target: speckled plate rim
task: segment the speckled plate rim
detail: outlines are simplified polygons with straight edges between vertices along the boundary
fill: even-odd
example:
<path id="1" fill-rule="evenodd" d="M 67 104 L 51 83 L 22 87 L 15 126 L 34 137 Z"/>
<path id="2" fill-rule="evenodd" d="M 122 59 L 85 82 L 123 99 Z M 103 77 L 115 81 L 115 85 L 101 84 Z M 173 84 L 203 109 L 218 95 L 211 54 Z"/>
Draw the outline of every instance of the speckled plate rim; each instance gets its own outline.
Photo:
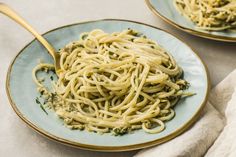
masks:
<path id="1" fill-rule="evenodd" d="M 88 145 L 75 142 L 62 138 L 56 136 L 52 134 L 51 134 L 44 130 L 39 128 L 28 120 L 19 110 L 16 105 L 13 101 L 10 92 L 9 84 L 10 82 L 10 75 L 12 68 L 13 65 L 18 56 L 22 53 L 24 49 L 28 46 L 34 41 L 37 39 L 33 40 L 25 46 L 24 47 L 15 57 L 9 66 L 6 78 L 6 92 L 11 106 L 16 113 L 26 124 L 37 132 L 46 137 L 57 142 L 70 146 L 87 150 L 99 151 L 108 152 L 117 152 L 135 150 L 149 147 L 163 143 L 174 138 L 182 133 L 186 130 L 196 121 L 205 105 L 209 94 L 210 84 L 209 72 L 201 58 L 198 55 L 194 50 L 179 38 L 168 32 L 164 30 L 151 25 L 140 22 L 128 20 L 120 19 L 101 19 L 99 20 L 94 20 L 83 22 L 76 23 L 63 26 L 50 30 L 43 34 L 44 35 L 53 31 L 67 27 L 81 24 L 97 22 L 102 21 L 121 21 L 134 23 L 154 28 L 165 32 L 171 35 L 182 42 L 188 47 L 189 47 L 196 56 L 201 62 L 203 65 L 206 74 L 207 80 L 207 90 L 203 101 L 199 108 L 195 113 L 193 117 L 186 122 L 183 126 L 179 128 L 174 132 L 162 138 L 161 138 L 151 141 L 143 143 L 125 146 L 104 146 Z"/>
<path id="2" fill-rule="evenodd" d="M 161 14 L 151 3 L 150 0 L 145 0 L 146 4 L 151 11 L 156 15 L 166 22 L 175 27 L 190 34 L 205 38 L 219 41 L 230 42 L 236 42 L 236 37 L 229 37 L 216 35 L 210 34 L 203 32 L 202 32 L 185 27 L 178 24 Z"/>

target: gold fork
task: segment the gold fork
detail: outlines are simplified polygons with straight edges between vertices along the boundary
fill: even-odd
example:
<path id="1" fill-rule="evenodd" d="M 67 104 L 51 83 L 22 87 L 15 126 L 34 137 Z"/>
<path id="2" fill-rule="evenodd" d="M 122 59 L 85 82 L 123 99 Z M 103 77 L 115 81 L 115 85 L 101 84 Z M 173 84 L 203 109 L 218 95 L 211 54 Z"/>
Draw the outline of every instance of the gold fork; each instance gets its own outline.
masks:
<path id="1" fill-rule="evenodd" d="M 37 40 L 46 48 L 49 53 L 53 58 L 54 60 L 55 70 L 57 75 L 59 75 L 60 70 L 61 72 L 60 63 L 60 57 L 59 52 L 58 54 L 50 43 L 36 31 L 21 17 L 14 11 L 8 6 L 6 4 L 2 3 L 0 3 L 0 12 L 11 18 L 13 20 L 22 26 L 36 37 Z"/>

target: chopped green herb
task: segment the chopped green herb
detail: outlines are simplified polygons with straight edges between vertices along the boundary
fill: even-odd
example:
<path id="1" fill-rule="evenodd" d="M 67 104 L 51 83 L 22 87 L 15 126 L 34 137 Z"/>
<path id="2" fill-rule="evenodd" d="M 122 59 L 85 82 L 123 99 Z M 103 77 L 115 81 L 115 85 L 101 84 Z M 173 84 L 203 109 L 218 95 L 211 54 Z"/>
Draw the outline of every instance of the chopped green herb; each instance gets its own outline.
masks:
<path id="1" fill-rule="evenodd" d="M 143 36 L 142 35 L 141 33 L 135 33 L 134 36 L 139 37 Z"/>
<path id="2" fill-rule="evenodd" d="M 128 128 L 124 127 L 126 128 L 122 128 L 116 127 L 117 128 L 113 128 L 112 132 L 114 133 L 112 134 L 116 136 L 123 135 L 128 132 Z"/>
<path id="3" fill-rule="evenodd" d="M 138 37 L 144 36 L 143 35 L 143 34 L 134 30 L 130 29 L 128 34 Z"/>
<path id="4" fill-rule="evenodd" d="M 40 92 L 40 96 L 42 96 L 44 94 L 44 90 L 41 90 Z"/>
<path id="5" fill-rule="evenodd" d="M 41 83 L 45 81 L 45 80 L 46 79 L 42 78 L 40 79 L 39 80 L 40 84 Z"/>
<path id="6" fill-rule="evenodd" d="M 114 53 L 110 51 L 109 50 L 109 55 L 113 55 Z"/>
<path id="7" fill-rule="evenodd" d="M 37 96 L 36 101 L 36 103 L 39 104 L 41 104 Z"/>
<path id="8" fill-rule="evenodd" d="M 40 104 L 40 108 L 48 115 L 47 111 L 45 109 L 42 104 Z"/>
<path id="9" fill-rule="evenodd" d="M 56 94 L 54 93 L 50 93 L 52 94 L 51 99 L 51 103 L 53 104 Z"/>
<path id="10" fill-rule="evenodd" d="M 39 104 L 40 104 L 40 108 L 48 115 L 48 114 L 39 100 L 38 96 L 36 99 L 36 103 Z"/>
<path id="11" fill-rule="evenodd" d="M 53 76 L 50 76 L 50 79 L 53 80 L 54 79 Z"/>
<path id="12" fill-rule="evenodd" d="M 106 43 L 109 48 L 112 44 L 112 42 L 107 42 L 109 43 Z"/>
<path id="13" fill-rule="evenodd" d="M 82 45 L 78 45 L 78 47 L 84 48 L 84 46 Z"/>
<path id="14" fill-rule="evenodd" d="M 86 34 L 82 36 L 83 41 L 84 40 L 89 36 Z"/>

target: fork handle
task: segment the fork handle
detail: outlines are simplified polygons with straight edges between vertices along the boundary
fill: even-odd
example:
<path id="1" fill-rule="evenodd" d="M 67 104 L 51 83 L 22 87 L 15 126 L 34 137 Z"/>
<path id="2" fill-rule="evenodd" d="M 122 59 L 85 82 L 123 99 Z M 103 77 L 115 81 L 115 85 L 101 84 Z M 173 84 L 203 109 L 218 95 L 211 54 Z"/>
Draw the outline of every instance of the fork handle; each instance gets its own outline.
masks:
<path id="1" fill-rule="evenodd" d="M 0 3 L 0 13 L 2 13 L 9 17 L 16 22 L 22 26 L 36 37 L 41 44 L 47 49 L 50 54 L 54 59 L 55 61 L 57 57 L 58 59 L 58 55 L 55 50 L 49 42 L 36 31 L 21 17 L 14 11 L 8 6 L 6 4 L 2 3 Z"/>

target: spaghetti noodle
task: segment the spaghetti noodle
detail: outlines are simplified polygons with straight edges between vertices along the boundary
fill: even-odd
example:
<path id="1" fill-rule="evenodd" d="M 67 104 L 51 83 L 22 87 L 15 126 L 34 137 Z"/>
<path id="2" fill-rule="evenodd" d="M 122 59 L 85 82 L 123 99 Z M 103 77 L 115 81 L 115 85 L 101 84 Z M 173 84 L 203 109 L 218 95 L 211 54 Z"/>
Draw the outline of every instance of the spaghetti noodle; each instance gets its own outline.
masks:
<path id="1" fill-rule="evenodd" d="M 220 31 L 224 30 L 235 29 L 236 25 L 236 0 L 174 0 L 174 3 L 178 11 L 197 25 L 197 28 L 205 30 L 214 31 Z"/>
<path id="2" fill-rule="evenodd" d="M 33 73 L 33 78 L 38 87 L 38 91 L 43 94 L 47 105 L 53 109 L 59 117 L 63 119 L 66 126 L 72 129 L 84 129 L 101 133 L 113 132 L 116 135 L 121 135 L 133 130 L 142 128 L 145 132 L 152 133 L 158 133 L 164 130 L 165 126 L 165 121 L 171 120 L 175 114 L 173 107 L 182 96 L 190 95 L 182 91 L 188 87 L 188 83 L 182 79 L 182 70 L 176 63 L 173 57 L 154 41 L 135 31 L 130 29 L 110 34 L 106 33 L 97 29 L 90 32 L 80 34 L 80 40 L 70 43 L 60 50 L 60 64 L 62 71 L 59 75 L 57 80 L 52 82 L 54 87 L 52 91 L 48 90 L 37 77 L 37 72 L 44 70 L 54 70 L 54 66 L 50 64 L 41 63 L 34 68 Z"/>

